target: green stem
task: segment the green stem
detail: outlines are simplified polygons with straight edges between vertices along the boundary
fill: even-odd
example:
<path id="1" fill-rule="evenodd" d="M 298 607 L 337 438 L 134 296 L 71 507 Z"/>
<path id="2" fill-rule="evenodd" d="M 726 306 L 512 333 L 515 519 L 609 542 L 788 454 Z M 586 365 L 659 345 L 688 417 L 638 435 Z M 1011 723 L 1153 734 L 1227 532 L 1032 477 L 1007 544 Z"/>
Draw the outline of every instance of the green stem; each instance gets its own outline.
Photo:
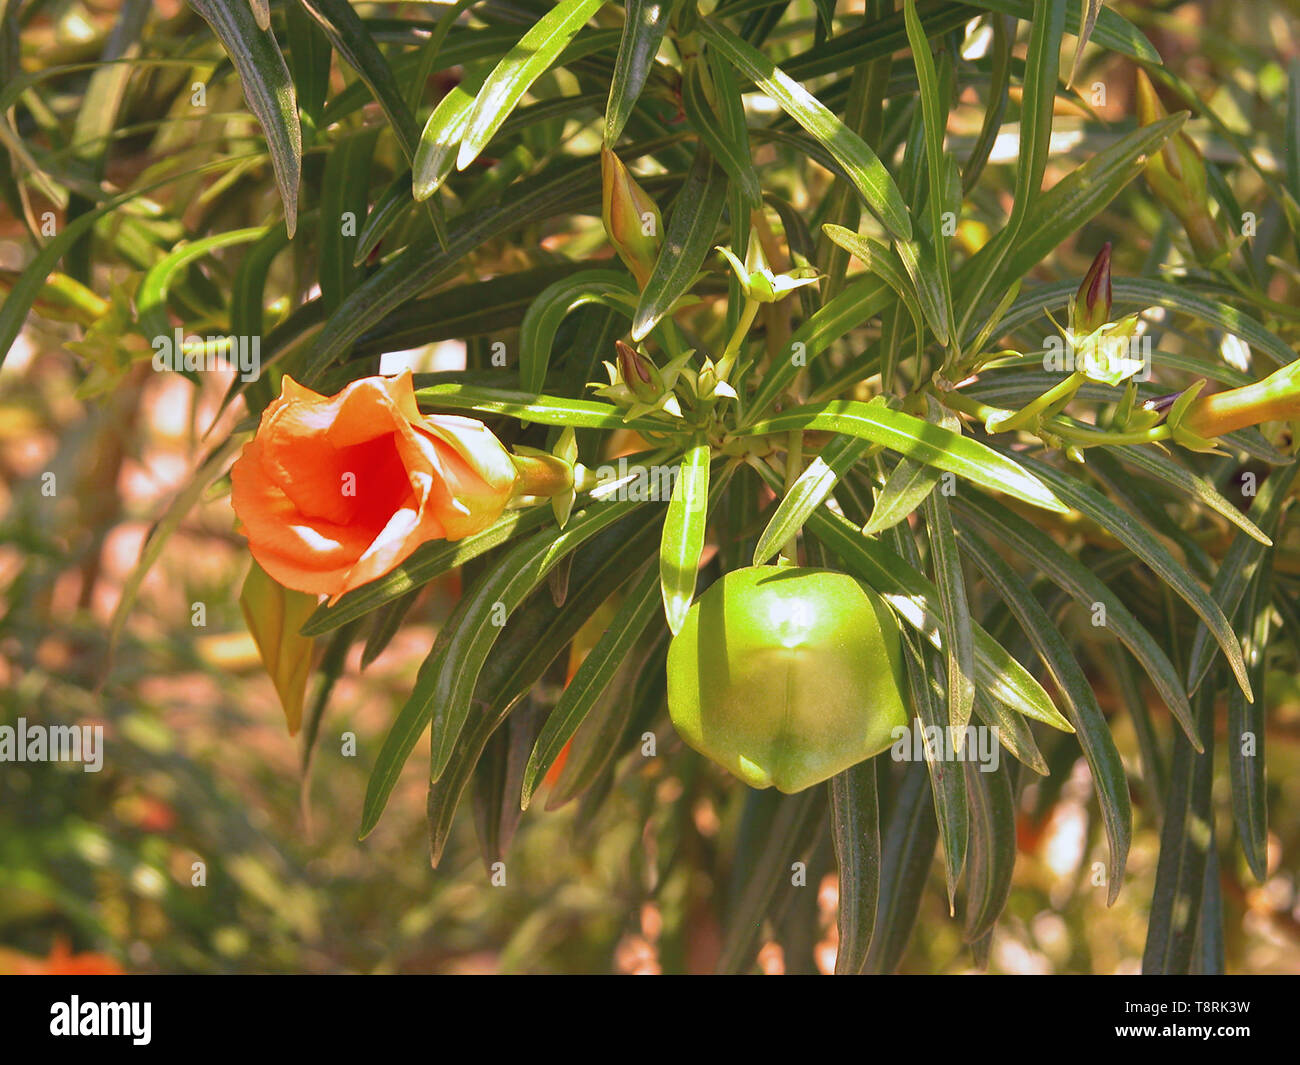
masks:
<path id="1" fill-rule="evenodd" d="M 802 430 L 795 429 L 789 431 L 787 438 L 787 449 L 785 469 L 785 490 L 787 495 L 791 491 L 801 472 L 802 460 L 803 434 Z M 798 565 L 798 541 L 799 529 L 796 528 L 791 534 L 781 552 L 782 561 L 791 565 Z"/>
<path id="2" fill-rule="evenodd" d="M 1060 417 L 1050 419 L 1044 427 L 1050 433 L 1084 446 L 1090 446 L 1150 443 L 1169 438 L 1170 428 L 1164 423 L 1145 430 L 1129 432 L 1118 432 L 1079 428 L 1072 420 Z M 956 391 L 946 392 L 932 388 L 930 390 L 945 406 L 981 421 L 987 421 L 990 417 L 1007 413 L 1003 409 L 990 406 Z"/>
<path id="3" fill-rule="evenodd" d="M 760 307 L 759 300 L 747 299 L 736 326 L 721 357 L 716 364 L 720 380 L 729 380 L 730 371 L 735 363 L 742 344 L 754 321 Z"/>
<path id="4" fill-rule="evenodd" d="M 1049 422 L 1048 431 L 1064 439 L 1087 446 L 1137 444 L 1150 443 L 1170 438 L 1171 433 L 1170 428 L 1165 422 L 1145 430 L 1128 432 L 1087 429 L 1078 428 L 1069 419 L 1055 418 Z"/>
<path id="5" fill-rule="evenodd" d="M 995 432 L 1003 432 L 1023 428 L 1032 424 L 1035 418 L 1053 406 L 1068 401 L 1087 379 L 1083 373 L 1076 371 L 1008 418 L 997 421 Z"/>

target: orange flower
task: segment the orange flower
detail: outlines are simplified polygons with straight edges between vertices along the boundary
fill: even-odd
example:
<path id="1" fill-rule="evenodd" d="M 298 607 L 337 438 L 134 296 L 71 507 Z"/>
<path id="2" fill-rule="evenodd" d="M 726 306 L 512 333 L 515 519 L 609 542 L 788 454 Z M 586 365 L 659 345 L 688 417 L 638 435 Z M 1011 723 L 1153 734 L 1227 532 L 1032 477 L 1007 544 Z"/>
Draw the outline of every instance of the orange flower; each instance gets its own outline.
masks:
<path id="1" fill-rule="evenodd" d="M 287 588 L 335 598 L 390 571 L 427 540 L 458 540 L 485 529 L 499 518 L 515 489 L 518 472 L 512 456 L 480 421 L 456 416 L 420 414 L 409 370 L 395 378 L 371 377 L 353 382 L 333 397 L 324 397 L 284 376 L 281 395 L 266 408 L 255 436 L 232 467 L 232 504 L 248 538 L 251 554 L 271 577 Z"/>

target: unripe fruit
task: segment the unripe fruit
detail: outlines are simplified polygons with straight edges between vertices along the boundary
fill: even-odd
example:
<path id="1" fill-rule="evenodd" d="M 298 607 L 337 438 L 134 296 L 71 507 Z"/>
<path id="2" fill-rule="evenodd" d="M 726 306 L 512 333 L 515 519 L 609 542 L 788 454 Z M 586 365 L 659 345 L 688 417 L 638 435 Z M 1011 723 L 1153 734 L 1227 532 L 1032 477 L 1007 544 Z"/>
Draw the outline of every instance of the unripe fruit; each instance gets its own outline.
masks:
<path id="1" fill-rule="evenodd" d="M 672 722 L 686 743 L 756 788 L 775 787 L 786 794 L 801 791 L 885 750 L 893 741 L 893 729 L 907 726 L 910 718 L 902 697 L 902 658 L 897 626 L 885 602 L 848 575 L 822 569 L 758 566 L 732 571 L 711 586 L 690 609 L 667 654 L 668 702 Z"/>

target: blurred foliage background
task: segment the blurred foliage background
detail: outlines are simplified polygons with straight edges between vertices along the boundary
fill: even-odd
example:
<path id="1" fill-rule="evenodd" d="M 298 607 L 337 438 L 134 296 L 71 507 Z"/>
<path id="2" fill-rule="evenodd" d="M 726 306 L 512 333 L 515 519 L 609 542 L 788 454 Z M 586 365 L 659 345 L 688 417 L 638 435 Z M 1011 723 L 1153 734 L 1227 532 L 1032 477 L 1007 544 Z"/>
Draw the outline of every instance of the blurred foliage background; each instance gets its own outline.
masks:
<path id="1" fill-rule="evenodd" d="M 229 379 L 206 378 L 201 386 L 108 356 L 96 362 L 110 388 L 87 387 L 81 329 L 34 313 L 0 372 L 0 702 L 3 722 L 102 723 L 109 750 L 100 774 L 61 764 L 0 765 L 0 971 L 417 972 L 711 971 L 725 947 L 722 915 L 736 904 L 774 808 L 692 759 L 625 756 L 598 791 L 550 810 L 539 801 L 517 824 L 503 884 L 466 802 L 439 869 L 428 866 L 423 758 L 417 750 L 378 829 L 362 843 L 355 838 L 367 776 L 376 749 L 460 587 L 453 576 L 425 589 L 394 642 L 363 672 L 354 646 L 335 686 L 310 765 L 286 725 L 235 603 L 248 561 L 224 496 L 193 506 L 146 579 L 110 665 L 105 636 L 149 530 L 190 476 Z M 987 957 L 988 972 L 1116 973 L 1139 971 L 1159 842 L 1149 798 L 1136 781 L 1133 846 L 1123 890 L 1113 908 L 1093 876 L 1106 851 L 1088 775 L 1074 748 L 1063 749 L 1050 785 L 1032 785 L 1020 796 L 1015 884 Z M 1300 3 L 1114 2 L 1230 125 L 1261 146 L 1284 144 L 1288 61 L 1300 55 Z M 1270 677 L 1268 879 L 1257 885 L 1227 841 L 1218 870 L 1229 972 L 1300 972 L 1300 677 Z M 149 18 L 143 53 L 159 59 L 218 53 L 204 23 L 181 3 L 8 2 L 22 11 L 22 35 L 7 41 L 23 70 L 99 59 L 123 18 Z M 215 116 L 245 107 L 231 72 L 212 84 L 204 121 L 156 124 L 188 62 L 175 71 L 162 62 L 134 81 L 104 176 L 120 184 L 238 146 L 228 129 L 214 137 Z M 836 868 L 823 816 L 806 846 L 807 884 L 784 889 L 758 958 L 763 971 L 831 971 L 835 953 Z M 941 856 L 935 855 L 901 972 L 966 972 L 978 967 L 947 907 Z M 1150 200 L 1128 196 L 1092 224 L 1087 244 L 1064 247 L 1040 269 L 1043 280 L 1079 276 L 1102 239 L 1115 242 L 1117 262 L 1140 264 L 1160 223 Z M 234 197 L 201 182 L 166 194 L 175 209 L 258 217 L 277 196 L 265 163 Z M 1101 120 L 1131 115 L 1132 69 L 1100 50 L 1086 73 L 1111 87 Z M 97 279 L 100 351 L 125 338 L 111 275 Z M 29 255 L 20 221 L 0 208 L 0 270 L 21 270 Z M 575 218 L 571 231 L 547 234 L 548 246 L 586 255 L 600 240 L 591 218 Z M 981 195 L 1009 202 L 1015 152 L 995 151 Z M 1111 718 L 1125 764 L 1135 765 L 1138 745 L 1125 715 Z M 795 203 L 820 195 L 794 166 L 780 180 Z M 980 111 L 956 110 L 953 137 L 976 135 Z M 1067 170 L 1068 135 L 1054 149 L 1048 184 Z M 357 5 L 397 18 L 408 4 Z M 881 788 L 906 789 L 910 780 L 883 772 Z M 958 235 L 972 249 L 986 236 L 974 225 Z M 1116 692 L 1097 690 L 1106 712 L 1119 709 Z M 125 211 L 114 232 L 130 242 L 132 219 Z M 812 0 L 797 0 L 790 10 L 813 19 Z M 60 487 L 52 498 L 40 491 L 47 471 Z M 668 728 L 658 729 L 663 750 L 679 743 Z M 432 369 L 444 348 L 417 353 Z"/>

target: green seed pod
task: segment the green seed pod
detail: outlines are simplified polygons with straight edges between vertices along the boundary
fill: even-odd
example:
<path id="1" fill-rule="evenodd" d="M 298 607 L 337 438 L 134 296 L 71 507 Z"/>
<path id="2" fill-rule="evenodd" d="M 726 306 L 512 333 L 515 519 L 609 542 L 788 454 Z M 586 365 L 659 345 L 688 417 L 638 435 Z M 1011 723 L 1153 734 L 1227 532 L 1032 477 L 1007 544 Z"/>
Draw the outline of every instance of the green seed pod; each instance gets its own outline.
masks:
<path id="1" fill-rule="evenodd" d="M 895 619 L 883 601 L 848 575 L 822 569 L 758 566 L 728 572 L 693 604 L 668 653 L 668 705 L 673 724 L 686 743 L 755 788 L 775 787 L 786 794 L 801 791 L 885 750 L 911 718 L 903 700 L 901 646 Z"/>

